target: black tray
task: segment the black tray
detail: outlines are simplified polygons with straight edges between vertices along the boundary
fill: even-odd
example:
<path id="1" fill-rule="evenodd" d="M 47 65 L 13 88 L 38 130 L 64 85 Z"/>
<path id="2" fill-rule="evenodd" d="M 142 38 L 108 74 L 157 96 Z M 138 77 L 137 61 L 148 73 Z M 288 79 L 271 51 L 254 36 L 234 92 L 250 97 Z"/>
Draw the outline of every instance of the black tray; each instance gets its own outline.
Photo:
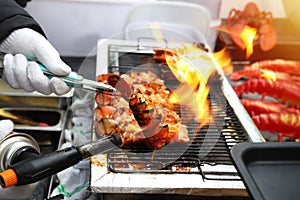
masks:
<path id="1" fill-rule="evenodd" d="M 251 197 L 256 200 L 270 199 L 271 200 L 285 200 L 300 199 L 300 143 L 292 142 L 278 142 L 256 143 L 250 143 L 247 142 L 243 143 L 239 143 L 232 148 L 231 153 L 234 163 Z"/>

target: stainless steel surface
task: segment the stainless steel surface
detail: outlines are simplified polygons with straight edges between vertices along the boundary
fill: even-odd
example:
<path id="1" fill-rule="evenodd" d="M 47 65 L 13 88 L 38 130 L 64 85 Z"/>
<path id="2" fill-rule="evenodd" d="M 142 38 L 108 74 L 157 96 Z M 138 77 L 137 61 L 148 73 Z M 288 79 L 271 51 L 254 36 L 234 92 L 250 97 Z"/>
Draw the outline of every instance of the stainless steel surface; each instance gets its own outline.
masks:
<path id="1" fill-rule="evenodd" d="M 30 149 L 35 151 L 40 154 L 40 149 L 38 144 L 35 140 L 34 138 L 27 134 L 19 133 L 14 133 L 12 134 L 7 136 L 0 141 L 0 171 L 3 171 L 9 168 L 8 167 L 12 162 L 18 152 L 19 151 L 28 150 Z"/>
<path id="2" fill-rule="evenodd" d="M 94 157 L 96 162 L 91 165 L 91 191 L 99 193 L 132 193 L 163 194 L 184 194 L 210 196 L 247 196 L 247 192 L 244 185 L 232 163 L 230 164 L 216 164 L 218 165 L 205 164 L 201 165 L 202 174 L 199 173 L 199 168 L 196 166 L 185 173 L 153 173 L 125 173 L 112 171 L 109 165 L 110 159 L 107 154 L 101 154 Z M 141 44 L 137 41 L 109 40 L 102 40 L 98 42 L 97 57 L 97 65 L 102 67 L 96 68 L 96 75 L 108 73 L 108 66 L 111 65 L 119 66 L 118 56 L 121 56 L 115 52 L 149 53 L 153 53 L 153 47 L 165 47 L 165 43 L 145 43 Z M 254 142 L 264 142 L 263 138 L 250 117 L 240 102 L 218 64 L 216 64 L 222 81 L 222 90 L 226 99 L 246 131 L 248 140 Z M 227 133 L 222 133 L 229 148 L 239 142 L 235 137 Z M 176 44 L 169 43 L 168 47 L 176 46 Z M 203 140 L 214 139 L 209 137 Z M 207 147 L 209 152 L 212 147 Z M 202 178 L 204 173 L 207 178 Z M 118 73 L 118 69 L 116 69 L 115 73 Z M 96 138 L 95 133 L 92 137 Z M 209 52 L 208 56 L 212 56 Z M 200 153 L 207 153 L 205 151 Z"/>
<path id="3" fill-rule="evenodd" d="M 228 80 L 224 74 L 223 85 L 223 92 L 232 108 L 233 108 L 235 113 L 238 113 L 238 116 L 241 123 L 244 124 L 244 128 L 245 128 L 251 142 L 265 142 L 265 140 L 261 133 L 257 128 L 250 116 L 249 114 L 241 103 L 239 99 L 232 88 Z"/>
<path id="4" fill-rule="evenodd" d="M 46 108 L 44 107 L 51 108 L 60 109 L 64 108 L 67 104 L 67 100 L 68 101 L 66 98 L 55 98 L 57 97 L 49 98 L 38 97 L 18 96 L 12 96 L 0 95 L 0 106 L 1 108 L 6 107 L 21 107 L 32 108 L 30 107 L 39 108 Z"/>
<path id="5" fill-rule="evenodd" d="M 21 124 L 15 123 L 15 125 L 14 129 L 17 130 L 30 130 L 51 131 L 62 131 L 66 122 L 66 111 L 62 110 L 63 109 L 47 108 L 39 108 L 31 107 L 33 108 L 19 107 L 4 107 L 3 110 L 10 112 L 18 116 L 18 115 L 32 120 L 36 122 L 41 123 L 48 124 L 48 126 L 32 126 Z"/>

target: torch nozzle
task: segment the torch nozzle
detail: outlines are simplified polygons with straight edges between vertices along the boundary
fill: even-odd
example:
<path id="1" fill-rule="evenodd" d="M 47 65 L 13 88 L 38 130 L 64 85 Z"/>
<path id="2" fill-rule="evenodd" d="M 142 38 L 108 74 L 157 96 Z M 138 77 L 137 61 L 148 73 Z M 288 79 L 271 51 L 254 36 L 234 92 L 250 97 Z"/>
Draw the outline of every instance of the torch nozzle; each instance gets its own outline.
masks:
<path id="1" fill-rule="evenodd" d="M 115 134 L 104 138 L 100 139 L 78 147 L 79 152 L 81 153 L 83 159 L 102 153 L 106 152 L 114 148 L 119 147 L 123 144 L 121 137 L 119 134 Z"/>

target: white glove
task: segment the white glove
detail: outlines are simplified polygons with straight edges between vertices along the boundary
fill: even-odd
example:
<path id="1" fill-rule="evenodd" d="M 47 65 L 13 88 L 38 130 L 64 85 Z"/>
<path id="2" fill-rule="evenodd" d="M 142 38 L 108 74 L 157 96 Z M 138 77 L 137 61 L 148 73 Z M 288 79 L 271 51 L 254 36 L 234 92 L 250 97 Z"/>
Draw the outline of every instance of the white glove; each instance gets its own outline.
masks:
<path id="1" fill-rule="evenodd" d="M 33 61 L 27 62 L 26 56 L 32 60 L 36 60 L 43 64 L 48 70 L 57 75 L 66 75 L 71 72 L 71 68 L 62 61 L 59 54 L 46 38 L 39 33 L 29 28 L 23 28 L 13 31 L 0 45 L 0 51 L 6 53 L 3 60 L 4 70 L 3 75 L 5 80 L 12 88 L 19 89 L 23 89 L 26 91 L 31 92 L 35 90 L 47 95 L 53 93 L 60 95 L 64 94 L 70 91 L 70 89 L 64 82 L 57 78 L 48 79 L 39 68 L 36 62 Z"/>
<path id="2" fill-rule="evenodd" d="M 2 138 L 3 139 L 4 137 L 12 132 L 14 128 L 14 125 L 12 121 L 7 119 L 8 120 L 0 120 L 0 142 Z"/>

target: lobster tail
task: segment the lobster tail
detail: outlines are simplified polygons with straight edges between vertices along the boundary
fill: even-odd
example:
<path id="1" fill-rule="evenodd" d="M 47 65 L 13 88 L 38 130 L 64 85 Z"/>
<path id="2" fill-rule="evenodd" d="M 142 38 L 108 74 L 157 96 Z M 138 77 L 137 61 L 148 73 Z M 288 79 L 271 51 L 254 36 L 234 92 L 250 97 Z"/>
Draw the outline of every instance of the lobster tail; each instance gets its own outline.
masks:
<path id="1" fill-rule="evenodd" d="M 243 93 L 257 93 L 264 96 L 269 96 L 275 98 L 280 101 L 283 102 L 288 103 L 294 106 L 300 106 L 300 93 L 297 91 L 300 91 L 300 86 L 291 82 L 278 80 L 273 82 L 265 79 L 251 79 L 239 85 L 235 86 L 233 86 L 233 88 L 238 96 L 241 97 Z"/>
<path id="2" fill-rule="evenodd" d="M 180 118 L 167 101 L 171 92 L 163 85 L 161 80 L 156 75 L 151 72 L 141 72 L 139 75 L 136 71 L 129 74 L 124 74 L 124 79 L 118 75 L 114 74 L 106 74 L 98 76 L 98 81 L 108 84 L 116 88 L 119 93 L 108 94 L 104 93 L 98 93 L 96 96 L 97 107 L 95 111 L 95 120 L 94 125 L 97 133 L 101 135 L 109 135 L 113 133 L 120 134 L 124 145 L 141 143 L 146 145 L 152 149 L 160 149 L 168 143 L 175 142 L 188 142 L 189 140 L 187 128 L 181 124 Z M 152 83 L 146 83 L 144 82 L 150 78 Z M 135 82 L 134 88 L 126 82 L 134 84 Z"/>
<path id="3" fill-rule="evenodd" d="M 152 118 L 155 117 L 156 113 L 153 104 L 149 102 L 141 92 L 140 90 L 136 90 L 138 91 L 133 94 L 132 94 L 129 100 L 129 106 L 132 111 L 135 118 L 138 122 L 141 127 L 147 126 L 151 121 Z"/>
<path id="4" fill-rule="evenodd" d="M 296 114 L 287 113 L 281 114 L 283 113 L 272 113 L 268 114 L 262 114 L 254 116 L 252 118 L 254 122 L 259 129 L 263 131 L 269 131 L 272 133 L 278 132 L 280 133 L 284 133 L 294 138 L 299 138 L 300 128 L 300 116 Z"/>

